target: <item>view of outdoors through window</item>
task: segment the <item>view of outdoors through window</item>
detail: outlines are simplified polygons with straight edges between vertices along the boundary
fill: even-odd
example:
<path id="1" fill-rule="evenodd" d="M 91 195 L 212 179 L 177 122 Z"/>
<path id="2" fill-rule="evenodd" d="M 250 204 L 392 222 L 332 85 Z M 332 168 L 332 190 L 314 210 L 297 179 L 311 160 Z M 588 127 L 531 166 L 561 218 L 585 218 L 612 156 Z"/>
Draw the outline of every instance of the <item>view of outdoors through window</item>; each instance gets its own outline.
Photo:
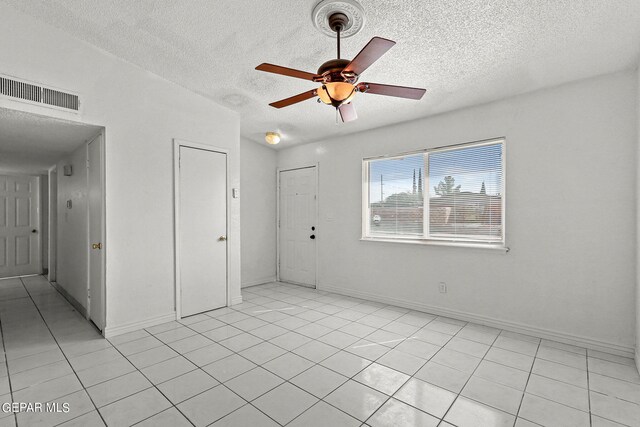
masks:
<path id="1" fill-rule="evenodd" d="M 371 234 L 415 235 L 423 236 L 423 222 L 424 190 L 423 186 L 424 174 L 424 154 L 420 154 L 371 162 L 369 168 L 370 210 Z"/>
<path id="2" fill-rule="evenodd" d="M 502 241 L 502 202 L 503 174 L 502 165 L 503 141 L 494 143 L 465 146 L 392 158 L 369 161 L 369 235 L 374 236 L 420 238 L 463 239 L 487 241 Z M 425 206 L 428 207 L 428 230 L 424 225 Z M 425 175 L 425 164 L 428 171 Z"/>

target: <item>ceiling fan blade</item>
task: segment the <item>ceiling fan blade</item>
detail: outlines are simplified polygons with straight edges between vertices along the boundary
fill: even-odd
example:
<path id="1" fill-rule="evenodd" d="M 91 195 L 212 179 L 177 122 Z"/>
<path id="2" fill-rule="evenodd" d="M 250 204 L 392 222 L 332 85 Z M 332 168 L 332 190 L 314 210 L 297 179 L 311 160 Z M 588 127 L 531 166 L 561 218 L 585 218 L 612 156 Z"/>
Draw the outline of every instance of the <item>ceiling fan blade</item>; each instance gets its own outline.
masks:
<path id="1" fill-rule="evenodd" d="M 377 60 L 392 47 L 396 44 L 394 41 L 378 37 L 373 37 L 348 65 L 343 69 L 342 73 L 352 73 L 359 75 Z"/>
<path id="2" fill-rule="evenodd" d="M 420 100 L 426 92 L 426 89 L 409 87 L 397 86 L 373 83 L 359 83 L 357 86 L 358 90 L 363 93 L 367 93 L 390 96 Z"/>
<path id="3" fill-rule="evenodd" d="M 318 77 L 316 74 L 311 73 L 294 69 L 271 64 L 263 63 L 256 67 L 256 70 L 272 73 L 313 81 Z"/>
<path id="4" fill-rule="evenodd" d="M 343 122 L 348 122 L 353 121 L 357 119 L 357 115 L 355 107 L 352 103 L 348 103 L 344 104 L 341 104 L 338 108 L 340 115 L 341 118 Z"/>
<path id="5" fill-rule="evenodd" d="M 313 90 L 302 93 L 282 100 L 274 102 L 268 105 L 277 108 L 281 108 L 292 105 L 317 96 L 317 92 L 315 88 Z"/>

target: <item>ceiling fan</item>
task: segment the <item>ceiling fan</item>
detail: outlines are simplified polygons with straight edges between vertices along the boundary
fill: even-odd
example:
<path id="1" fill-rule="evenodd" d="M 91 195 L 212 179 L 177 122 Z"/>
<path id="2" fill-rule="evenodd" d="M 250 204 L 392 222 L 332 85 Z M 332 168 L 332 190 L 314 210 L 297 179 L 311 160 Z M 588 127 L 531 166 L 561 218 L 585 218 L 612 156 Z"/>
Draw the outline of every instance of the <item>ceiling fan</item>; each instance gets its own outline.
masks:
<path id="1" fill-rule="evenodd" d="M 426 93 L 425 89 L 364 82 L 357 83 L 360 75 L 386 52 L 395 45 L 394 41 L 374 36 L 352 61 L 340 58 L 340 33 L 349 22 L 349 18 L 343 13 L 337 12 L 328 17 L 330 28 L 337 33 L 337 59 L 332 59 L 322 64 L 316 74 L 267 63 L 260 64 L 256 70 L 288 76 L 321 83 L 321 87 L 269 104 L 277 109 L 289 106 L 317 96 L 321 102 L 335 107 L 343 122 L 348 122 L 357 119 L 356 111 L 352 101 L 357 92 L 398 97 L 419 100 Z"/>

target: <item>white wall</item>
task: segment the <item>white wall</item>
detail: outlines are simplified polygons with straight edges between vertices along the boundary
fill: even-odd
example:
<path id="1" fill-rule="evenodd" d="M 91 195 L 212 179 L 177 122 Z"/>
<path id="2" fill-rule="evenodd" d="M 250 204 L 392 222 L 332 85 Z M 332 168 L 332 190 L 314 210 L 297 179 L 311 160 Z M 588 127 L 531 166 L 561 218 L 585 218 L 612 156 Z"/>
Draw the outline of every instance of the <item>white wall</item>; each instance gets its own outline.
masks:
<path id="1" fill-rule="evenodd" d="M 174 312 L 173 161 L 173 137 L 229 149 L 229 187 L 239 187 L 239 118 L 237 114 L 206 99 L 35 20 L 24 15 L 5 5 L 0 5 L 0 49 L 3 53 L 2 73 L 81 93 L 82 122 L 106 126 L 106 254 L 107 334 L 119 332 L 142 325 L 167 320 Z M 229 276 L 231 298 L 240 296 L 240 202 L 230 199 L 229 238 L 230 271 Z M 24 104 L 14 103 L 14 108 L 24 108 Z"/>
<path id="2" fill-rule="evenodd" d="M 636 176 L 636 112 L 637 76 L 629 71 L 574 83 L 416 121 L 283 150 L 277 155 L 280 168 L 319 161 L 320 187 L 319 191 L 320 223 L 318 238 L 319 264 L 319 288 L 379 299 L 491 324 L 497 324 L 587 345 L 632 354 L 634 343 L 635 224 Z M 489 250 L 361 241 L 361 159 L 367 157 L 499 137 L 507 138 L 506 203 L 506 239 L 511 251 L 507 254 Z M 449 293 L 439 294 L 437 284 L 446 281 Z M 384 102 L 363 97 L 359 102 Z"/>
<path id="3" fill-rule="evenodd" d="M 277 154 L 275 150 L 248 140 L 242 139 L 240 144 L 241 160 L 241 193 L 242 205 L 241 210 L 242 236 L 241 241 L 242 267 L 241 274 L 243 287 L 274 281 L 276 276 L 276 174 Z"/>
<path id="4" fill-rule="evenodd" d="M 57 269 L 56 282 L 61 287 L 86 311 L 87 306 L 88 240 L 87 167 L 87 146 L 83 144 L 71 154 L 57 163 L 57 187 L 58 191 L 57 196 Z M 72 165 L 72 176 L 64 176 L 63 171 L 65 165 Z M 67 206 L 67 202 L 71 199 L 71 210 Z"/>

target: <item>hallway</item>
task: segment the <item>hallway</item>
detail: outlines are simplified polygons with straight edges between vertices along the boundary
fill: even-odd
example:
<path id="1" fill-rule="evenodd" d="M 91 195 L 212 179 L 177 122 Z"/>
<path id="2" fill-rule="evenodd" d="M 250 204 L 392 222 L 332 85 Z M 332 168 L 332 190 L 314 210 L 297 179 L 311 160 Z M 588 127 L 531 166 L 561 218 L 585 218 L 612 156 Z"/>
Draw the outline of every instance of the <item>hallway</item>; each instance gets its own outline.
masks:
<path id="1" fill-rule="evenodd" d="M 13 393 L 13 402 L 49 402 L 65 395 L 64 401 L 69 403 L 71 410 L 67 413 L 20 413 L 17 417 L 19 425 L 37 425 L 41 422 L 56 424 L 90 411 L 95 408 L 79 380 L 76 372 L 93 365 L 79 362 L 80 356 L 111 346 L 49 283 L 43 276 L 31 276 L 18 279 L 8 279 L 0 281 L 0 321 L 5 362 L 0 370 L 7 376 L 0 379 L 0 391 L 2 403 L 12 401 L 9 392 Z M 0 425 L 13 425 L 13 415 L 2 410 Z"/>

